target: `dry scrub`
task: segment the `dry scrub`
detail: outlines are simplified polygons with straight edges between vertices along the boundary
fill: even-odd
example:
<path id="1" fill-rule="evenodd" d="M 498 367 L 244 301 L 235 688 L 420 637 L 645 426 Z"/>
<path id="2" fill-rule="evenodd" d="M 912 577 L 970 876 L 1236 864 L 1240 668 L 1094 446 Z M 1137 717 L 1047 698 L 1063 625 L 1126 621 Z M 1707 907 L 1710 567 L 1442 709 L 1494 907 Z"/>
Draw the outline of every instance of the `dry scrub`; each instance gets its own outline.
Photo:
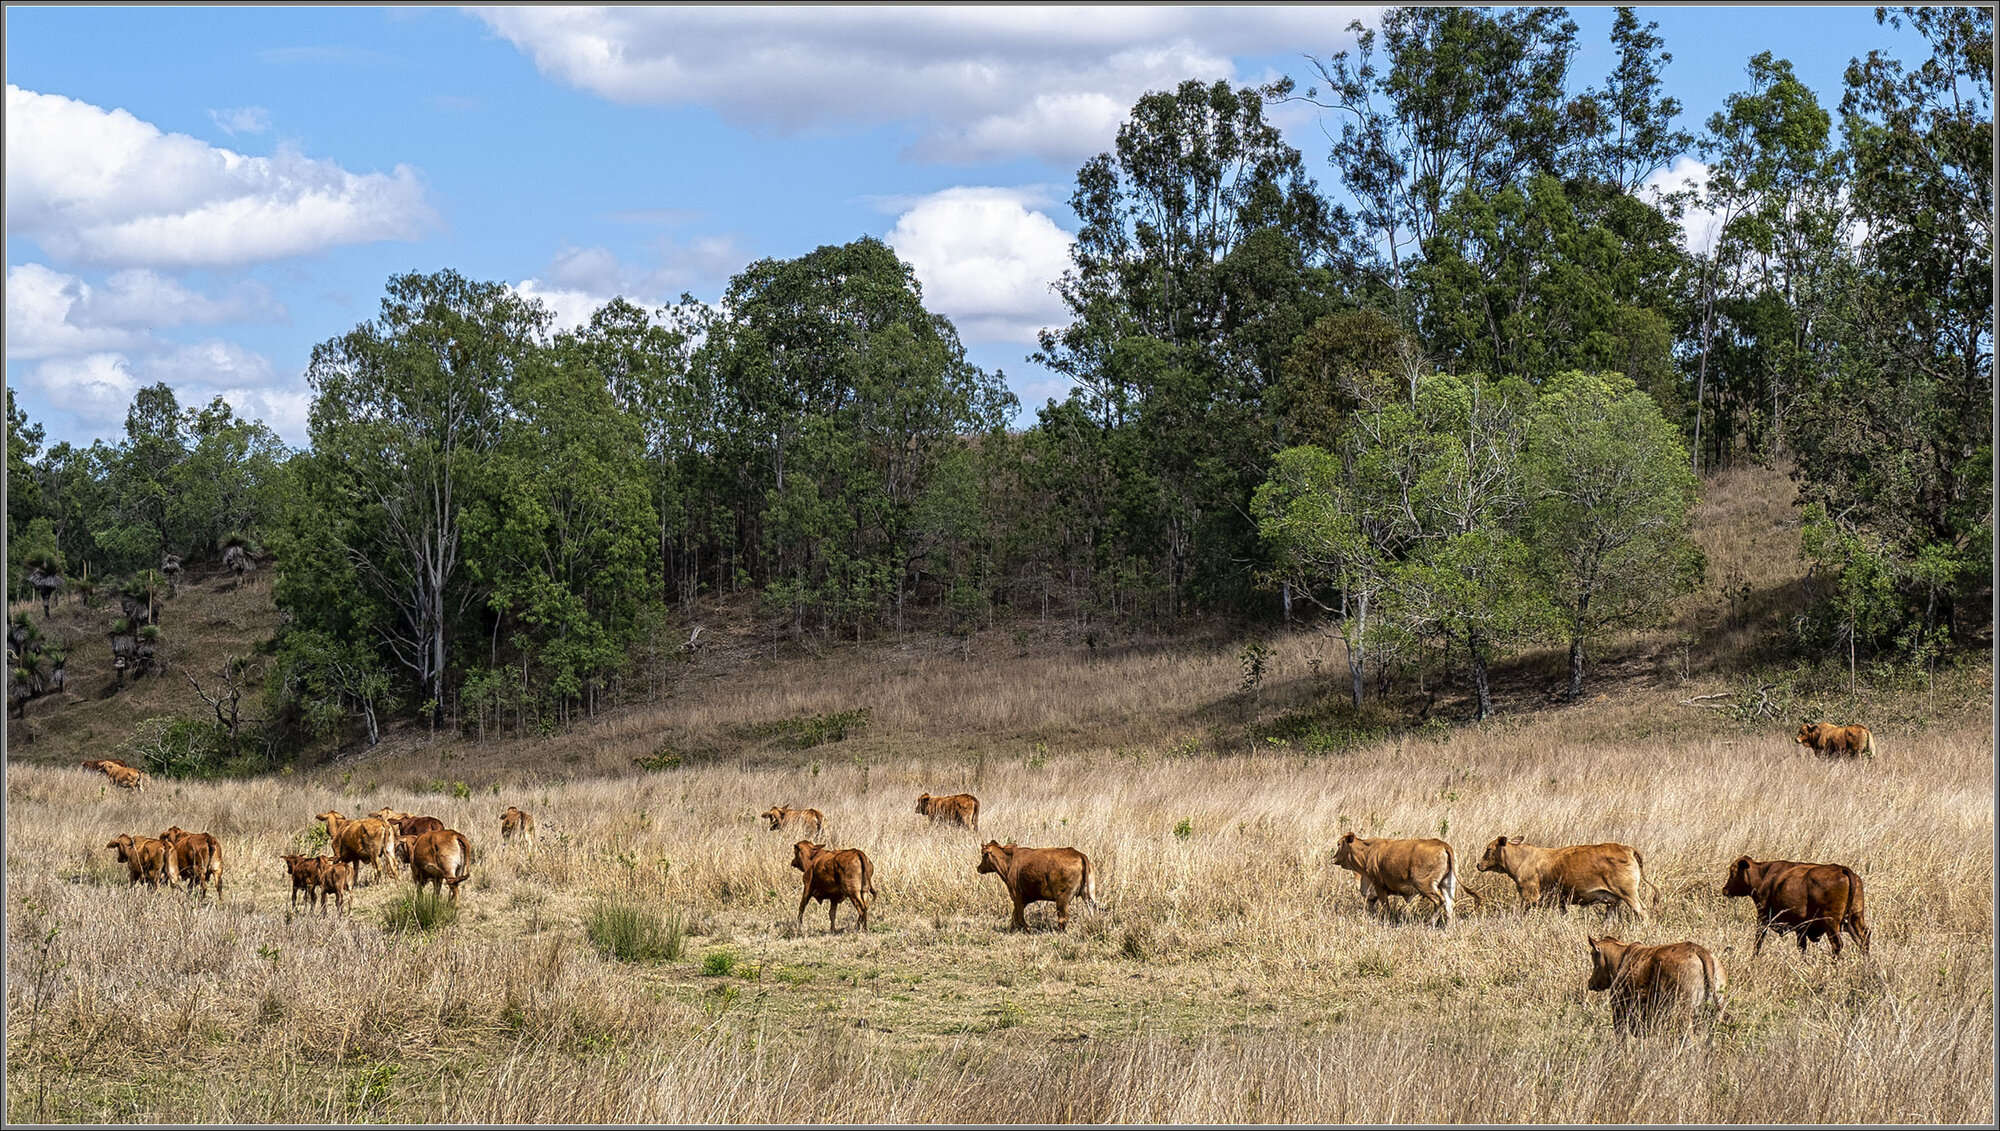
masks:
<path id="1" fill-rule="evenodd" d="M 839 744 L 743 763 L 567 780 L 502 773 L 467 798 L 335 778 L 173 785 L 133 796 L 77 769 L 12 765 L 8 790 L 9 1111 L 15 1119 L 229 1122 L 923 1122 L 1990 1121 L 1992 1105 L 1992 754 L 1984 718 L 1887 736 L 1873 763 L 1827 763 L 1799 753 L 1786 733 L 1727 730 L 1712 716 L 1666 699 L 1599 705 L 1329 756 L 1203 754 L 1195 744 L 928 757 L 878 709 L 875 754 L 856 764 Z M 1732 1018 L 1708 1042 L 1626 1041 L 1611 1033 L 1606 1002 L 1583 991 L 1597 910 L 1519 914 L 1510 882 L 1470 870 L 1486 840 L 1503 832 L 1547 844 L 1617 839 L 1640 846 L 1666 903 L 1656 923 L 1612 929 L 1636 941 L 1699 940 L 1726 965 Z M 386 932 L 381 913 L 410 883 L 360 886 L 347 917 L 288 913 L 282 854 L 310 844 L 314 812 L 383 806 L 436 815 L 470 835 L 478 854 L 455 925 L 425 937 Z M 1850 863 L 1866 878 L 1875 956 L 1835 962 L 1782 941 L 1752 962 L 1750 906 L 1718 892 L 1728 861 L 1745 854 Z M 1348 828 L 1367 835 L 1446 835 L 1487 908 L 1446 933 L 1409 914 L 1374 923 L 1328 848 Z M 799 888 L 786 834 L 768 832 L 755 815 L 775 802 L 824 809 L 830 844 L 865 847 L 877 866 L 871 934 L 791 928 Z M 1103 912 L 1078 911 L 1068 933 L 1009 934 L 1001 884 L 973 871 L 986 836 L 1084 849 L 1097 867 Z M 230 897 L 219 904 L 130 889 L 102 846 L 116 832 L 155 832 L 174 823 L 222 838 Z M 601 956 L 584 938 L 583 920 L 608 895 L 682 916 L 689 942 L 675 962 L 627 965 Z M 911 810 L 918 792 L 979 794 L 982 833 L 932 827 Z M 510 803 L 537 815 L 539 847 L 501 847 L 497 815 Z M 763 704 L 757 717 L 819 708 L 801 699 Z"/>

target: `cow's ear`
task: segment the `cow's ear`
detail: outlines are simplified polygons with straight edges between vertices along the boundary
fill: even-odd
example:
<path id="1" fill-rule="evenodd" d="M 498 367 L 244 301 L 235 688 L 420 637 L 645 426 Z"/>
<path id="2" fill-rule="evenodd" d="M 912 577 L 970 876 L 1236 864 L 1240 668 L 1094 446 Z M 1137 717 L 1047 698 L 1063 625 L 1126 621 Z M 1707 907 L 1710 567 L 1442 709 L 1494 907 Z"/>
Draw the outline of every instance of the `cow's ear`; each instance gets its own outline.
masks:
<path id="1" fill-rule="evenodd" d="M 1505 835 L 1501 835 L 1496 840 L 1496 847 L 1504 847 L 1508 845 L 1510 839 Z"/>

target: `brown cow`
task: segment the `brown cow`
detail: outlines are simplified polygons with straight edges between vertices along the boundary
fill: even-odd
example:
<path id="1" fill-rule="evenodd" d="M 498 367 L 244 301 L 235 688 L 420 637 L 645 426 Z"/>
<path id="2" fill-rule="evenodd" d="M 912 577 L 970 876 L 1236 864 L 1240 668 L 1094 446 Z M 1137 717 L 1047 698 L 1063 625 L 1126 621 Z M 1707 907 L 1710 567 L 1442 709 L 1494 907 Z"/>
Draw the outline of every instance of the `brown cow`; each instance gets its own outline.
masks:
<path id="1" fill-rule="evenodd" d="M 448 887 L 451 900 L 455 902 L 460 884 L 467 878 L 473 855 L 469 840 L 460 832 L 450 829 L 438 829 L 402 839 L 406 842 L 411 875 L 420 895 L 426 884 L 432 887 L 434 896 L 441 896 Z"/>
<path id="2" fill-rule="evenodd" d="M 101 767 L 104 773 L 119 787 L 139 791 L 143 791 L 147 782 L 151 780 L 151 776 L 140 770 L 121 764 L 109 764 Z"/>
<path id="3" fill-rule="evenodd" d="M 188 832 L 172 826 L 157 838 L 168 845 L 167 875 L 169 884 L 185 880 L 191 893 L 199 885 L 201 892 L 206 895 L 209 880 L 213 879 L 216 886 L 216 897 L 221 898 L 223 893 L 222 856 L 218 840 L 207 832 Z"/>
<path id="4" fill-rule="evenodd" d="M 124 766 L 132 769 L 119 759 L 94 759 L 82 761 L 81 767 L 86 771 L 108 772 L 107 768 L 114 766 Z"/>
<path id="5" fill-rule="evenodd" d="M 105 846 L 116 850 L 118 861 L 127 865 L 132 886 L 144 882 L 155 888 L 163 882 L 168 882 L 168 846 L 159 839 L 122 834 Z"/>
<path id="6" fill-rule="evenodd" d="M 1450 927 L 1459 886 L 1453 851 L 1448 843 L 1437 838 L 1417 839 L 1359 838 L 1348 831 L 1335 846 L 1334 863 L 1357 873 L 1368 910 L 1376 913 L 1378 903 L 1387 896 L 1422 897 L 1442 910 L 1441 927 Z M 1483 903 L 1477 892 L 1468 887 L 1464 888 L 1478 906 Z"/>
<path id="7" fill-rule="evenodd" d="M 532 850 L 535 838 L 535 821 L 532 814 L 510 805 L 501 815 L 501 838 L 504 844 L 519 838 Z"/>
<path id="8" fill-rule="evenodd" d="M 285 865 L 292 883 L 291 896 L 291 909 L 296 910 L 300 891 L 305 893 L 309 910 L 321 901 L 322 895 L 321 886 L 323 862 L 330 863 L 330 859 L 324 856 L 315 858 L 294 854 L 283 854 L 279 858 Z"/>
<path id="9" fill-rule="evenodd" d="M 929 818 L 932 824 L 942 820 L 978 831 L 979 800 L 971 794 L 962 794 L 935 798 L 924 792 L 917 801 L 916 812 Z"/>
<path id="10" fill-rule="evenodd" d="M 795 843 L 793 867 L 802 872 L 803 888 L 796 923 L 802 928 L 803 914 L 810 901 L 816 900 L 829 903 L 829 931 L 836 931 L 835 918 L 840 902 L 845 899 L 853 903 L 858 913 L 859 929 L 868 930 L 868 904 L 863 895 L 873 897 L 876 893 L 872 885 L 872 864 L 864 852 L 854 848 L 831 850 L 822 845 L 802 840 Z"/>
<path id="11" fill-rule="evenodd" d="M 1855 938 L 1865 955 L 1869 953 L 1871 932 L 1865 917 L 1863 882 L 1859 876 L 1845 865 L 1779 861 L 1758 862 L 1745 855 L 1734 861 L 1722 889 L 1726 897 L 1750 896 L 1756 909 L 1757 921 L 1753 958 L 1771 933 L 1796 932 L 1802 955 L 1809 941 L 1824 936 L 1829 939 L 1835 958 L 1841 954 L 1843 931 Z"/>
<path id="12" fill-rule="evenodd" d="M 1078 896 L 1093 907 L 1097 907 L 1093 872 L 1087 855 L 1071 847 L 1038 849 L 989 841 L 983 846 L 977 874 L 995 873 L 1004 881 L 1013 904 L 1013 913 L 1010 929 L 1026 930 L 1025 907 L 1033 902 L 1052 901 L 1056 904 L 1057 930 L 1066 932 L 1070 900 Z"/>
<path id="13" fill-rule="evenodd" d="M 1631 911 L 1643 923 L 1648 915 L 1639 898 L 1642 882 L 1652 888 L 1655 908 L 1659 900 L 1659 888 L 1644 876 L 1643 856 L 1635 847 L 1614 843 L 1548 848 L 1528 845 L 1518 837 L 1499 836 L 1489 844 L 1476 870 L 1506 874 L 1516 882 L 1523 914 L 1546 897 L 1562 905 L 1573 903 L 1583 905 L 1604 904 L 1608 915 L 1622 907 Z"/>
<path id="14" fill-rule="evenodd" d="M 315 859 L 319 869 L 319 889 L 321 908 L 324 913 L 327 895 L 333 896 L 343 914 L 346 910 L 345 903 L 356 874 L 355 865 L 345 862 L 337 862 L 330 857 L 323 855 Z"/>
<path id="15" fill-rule="evenodd" d="M 431 816 L 422 816 L 401 812 L 388 807 L 369 813 L 370 817 L 382 820 L 393 828 L 397 837 L 414 836 L 445 827 L 441 819 Z"/>
<path id="16" fill-rule="evenodd" d="M 379 880 L 385 868 L 392 880 L 399 876 L 393 851 L 395 837 L 392 828 L 380 818 L 347 819 L 335 810 L 317 815 L 325 823 L 336 862 L 367 863 L 375 867 L 375 878 Z"/>
<path id="17" fill-rule="evenodd" d="M 809 829 L 815 837 L 823 833 L 824 816 L 818 809 L 796 809 L 774 804 L 772 808 L 760 814 L 759 818 L 768 822 L 770 831 L 777 831 L 786 825 L 795 824 Z"/>
<path id="18" fill-rule="evenodd" d="M 1593 968 L 1586 988 L 1591 991 L 1608 990 L 1615 1029 L 1630 1036 L 1649 1032 L 1670 1013 L 1685 1016 L 1688 1033 L 1693 1033 L 1695 1016 L 1703 1005 L 1713 1001 L 1719 1018 L 1727 1018 L 1722 993 L 1727 980 L 1719 963 L 1708 949 L 1690 941 L 1646 947 L 1610 938 L 1588 938 Z"/>
<path id="19" fill-rule="evenodd" d="M 1876 752 L 1871 731 L 1864 725 L 1838 726 L 1823 722 L 1802 724 L 1794 742 L 1808 747 L 1822 756 L 1873 757 Z"/>

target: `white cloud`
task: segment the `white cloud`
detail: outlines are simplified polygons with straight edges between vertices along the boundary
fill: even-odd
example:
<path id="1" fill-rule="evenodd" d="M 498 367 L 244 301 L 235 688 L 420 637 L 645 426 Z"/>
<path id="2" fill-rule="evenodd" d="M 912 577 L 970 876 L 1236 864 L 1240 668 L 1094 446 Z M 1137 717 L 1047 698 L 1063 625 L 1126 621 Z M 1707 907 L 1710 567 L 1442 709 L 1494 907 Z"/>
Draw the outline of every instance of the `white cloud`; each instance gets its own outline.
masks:
<path id="1" fill-rule="evenodd" d="M 1068 310 L 1050 288 L 1068 266 L 1072 236 L 1030 205 L 1045 202 L 1035 190 L 958 186 L 923 198 L 901 214 L 884 239 L 914 270 L 923 288 L 926 308 L 950 317 L 966 340 L 1034 343 L 1038 329 L 1068 324 Z"/>
<path id="2" fill-rule="evenodd" d="M 264 107 L 250 106 L 223 110 L 211 109 L 207 112 L 213 122 L 231 136 L 263 133 L 270 128 L 270 113 Z"/>
<path id="3" fill-rule="evenodd" d="M 270 158 L 246 156 L 182 134 L 168 134 L 122 110 L 107 110 L 69 98 L 23 90 L 10 84 L 7 89 L 6 176 L 8 232 L 30 237 L 54 257 L 104 264 L 147 267 L 233 266 L 306 254 L 341 245 L 389 239 L 417 240 L 438 223 L 416 170 L 399 164 L 392 175 L 350 173 L 329 161 L 312 159 L 286 147 Z"/>
<path id="4" fill-rule="evenodd" d="M 1693 157 L 1681 154 L 1669 167 L 1655 172 L 1642 183 L 1638 195 L 1657 204 L 1665 194 L 1684 192 L 1691 189 L 1693 198 L 1698 199 L 1708 190 L 1709 166 Z M 1707 254 L 1713 250 L 1719 238 L 1722 224 L 1721 214 L 1692 203 L 1687 203 L 1679 220 L 1684 248 L 1692 253 Z"/>
<path id="5" fill-rule="evenodd" d="M 113 437 L 121 432 L 124 415 L 138 389 L 144 384 L 131 371 L 129 359 L 120 353 L 106 352 L 46 360 L 30 372 L 25 393 L 38 394 L 42 403 L 76 418 L 88 436 L 99 438 Z"/>
<path id="6" fill-rule="evenodd" d="M 729 278 L 750 260 L 730 236 L 701 236 L 685 243 L 662 238 L 651 245 L 654 261 L 650 267 L 627 263 L 605 247 L 565 247 L 556 253 L 545 271 L 512 286 L 523 297 L 540 299 L 555 316 L 555 330 L 573 329 L 584 324 L 595 311 L 618 296 L 648 309 L 675 302 L 683 292 L 719 293 Z"/>
<path id="7" fill-rule="evenodd" d="M 76 275 L 61 273 L 34 262 L 8 267 L 6 289 L 6 355 L 13 359 L 36 359 L 109 350 L 157 350 L 164 347 L 152 331 L 182 325 L 285 321 L 286 311 L 262 285 L 252 282 L 241 283 L 220 297 L 197 293 L 177 281 L 146 269 L 116 271 L 96 287 Z"/>
<path id="8" fill-rule="evenodd" d="M 544 74 L 620 103 L 712 106 L 729 123 L 788 131 L 911 120 L 923 131 L 907 155 L 926 161 L 977 162 L 1031 156 L 1065 164 L 1109 147 L 1121 119 L 1140 95 L 1191 79 L 1235 78 L 1235 56 L 1337 51 L 1350 42 L 1345 27 L 1355 17 L 1373 24 L 1380 8 L 1274 7 L 902 7 L 585 7 L 539 6 L 472 9 L 494 30 L 532 58 Z"/>

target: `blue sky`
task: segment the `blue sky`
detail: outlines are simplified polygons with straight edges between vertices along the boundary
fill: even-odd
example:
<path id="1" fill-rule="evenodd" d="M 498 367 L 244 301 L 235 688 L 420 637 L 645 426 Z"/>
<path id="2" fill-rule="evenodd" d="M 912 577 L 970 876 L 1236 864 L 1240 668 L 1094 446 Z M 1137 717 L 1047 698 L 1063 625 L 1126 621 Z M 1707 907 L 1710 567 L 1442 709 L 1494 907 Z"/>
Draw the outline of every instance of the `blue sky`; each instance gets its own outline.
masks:
<path id="1" fill-rule="evenodd" d="M 1006 371 L 1027 419 L 1068 386 L 1026 361 L 1036 329 L 1063 319 L 1047 284 L 1065 267 L 1073 173 L 1085 158 L 1107 148 L 1137 96 L 1193 78 L 1262 82 L 1349 46 L 1348 22 L 1375 23 L 1380 9 L 1343 7 L 1107 8 L 184 8 L 11 6 L 6 9 L 6 380 L 53 440 L 117 439 L 133 390 L 166 379 L 189 405 L 218 394 L 303 445 L 310 349 L 373 316 L 391 274 L 449 268 L 542 298 L 570 325 L 616 294 L 653 306 L 687 293 L 712 301 L 744 265 L 873 234 L 915 266 L 930 308 L 953 317 L 975 363 Z M 1664 75 L 1691 131 L 1745 83 L 1745 63 L 1761 49 L 1787 59 L 1833 111 L 1847 61 L 1879 46 L 1914 64 L 1922 41 L 1875 23 L 1872 7 L 1644 8 L 1674 58 Z M 1580 28 L 1574 84 L 1597 84 L 1611 67 L 1611 8 L 1571 8 Z M 1316 110 L 1294 105 L 1273 112 L 1327 191 L 1335 190 Z"/>

